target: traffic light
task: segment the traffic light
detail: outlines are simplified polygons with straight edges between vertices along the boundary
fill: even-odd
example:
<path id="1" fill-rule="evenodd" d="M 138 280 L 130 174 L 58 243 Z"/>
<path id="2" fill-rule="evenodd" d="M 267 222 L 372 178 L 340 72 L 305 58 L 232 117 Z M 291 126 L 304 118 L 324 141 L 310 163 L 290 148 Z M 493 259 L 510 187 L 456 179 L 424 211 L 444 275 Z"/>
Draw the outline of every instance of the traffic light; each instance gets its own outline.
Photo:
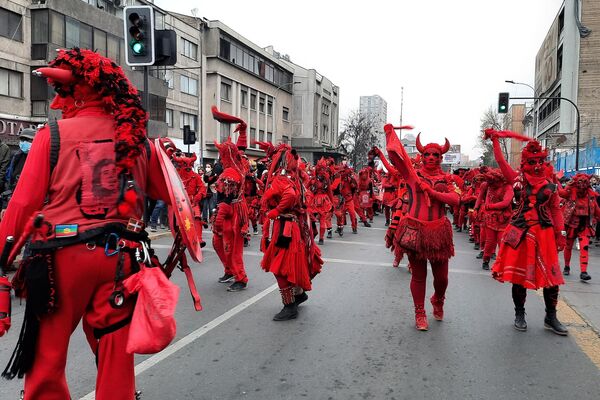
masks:
<path id="1" fill-rule="evenodd" d="M 194 131 L 191 131 L 190 126 L 191 125 L 184 125 L 183 128 L 183 141 L 184 145 L 191 145 L 195 144 L 196 140 L 196 136 Z"/>
<path id="2" fill-rule="evenodd" d="M 146 66 L 153 65 L 155 61 L 154 24 L 154 15 L 152 6 L 132 6 L 124 8 L 124 31 L 125 43 L 127 48 L 125 53 L 126 57 L 126 64 L 130 66 Z"/>
<path id="3" fill-rule="evenodd" d="M 510 94 L 507 92 L 500 92 L 499 95 L 498 109 L 498 113 L 507 113 L 508 111 Z"/>

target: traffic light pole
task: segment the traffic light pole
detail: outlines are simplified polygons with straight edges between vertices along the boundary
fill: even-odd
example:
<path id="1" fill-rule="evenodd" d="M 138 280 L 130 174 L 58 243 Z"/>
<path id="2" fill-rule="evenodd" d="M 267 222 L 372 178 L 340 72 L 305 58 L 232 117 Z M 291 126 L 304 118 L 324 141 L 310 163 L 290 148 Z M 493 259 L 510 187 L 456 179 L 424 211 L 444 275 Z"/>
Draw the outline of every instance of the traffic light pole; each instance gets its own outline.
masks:
<path id="1" fill-rule="evenodd" d="M 555 100 L 563 100 L 567 101 L 573 105 L 575 109 L 577 114 L 576 127 L 576 140 L 575 167 L 576 173 L 579 169 L 579 158 L 580 136 L 580 112 L 578 106 L 574 102 L 567 98 L 561 97 L 510 97 L 510 99 L 519 100 L 546 100 L 550 99 Z"/>
<path id="2" fill-rule="evenodd" d="M 142 100 L 143 106 L 147 113 L 149 114 L 149 73 L 148 66 L 144 66 L 143 69 L 143 78 L 144 94 Z"/>

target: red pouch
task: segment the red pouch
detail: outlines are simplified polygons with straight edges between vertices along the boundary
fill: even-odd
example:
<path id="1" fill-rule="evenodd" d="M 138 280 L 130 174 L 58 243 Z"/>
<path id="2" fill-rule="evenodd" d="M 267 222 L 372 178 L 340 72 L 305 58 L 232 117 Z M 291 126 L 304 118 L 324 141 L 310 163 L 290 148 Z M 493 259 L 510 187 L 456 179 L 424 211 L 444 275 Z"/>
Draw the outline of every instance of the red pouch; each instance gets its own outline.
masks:
<path id="1" fill-rule="evenodd" d="M 504 232 L 503 237 L 503 241 L 508 245 L 514 249 L 516 249 L 523 239 L 525 235 L 527 229 L 520 228 L 513 225 L 509 225 Z"/>
<path id="2" fill-rule="evenodd" d="M 406 250 L 416 251 L 417 247 L 418 233 L 418 228 L 406 225 L 402 228 L 404 229 L 400 238 L 400 246 Z"/>
<path id="3" fill-rule="evenodd" d="M 6 276 L 0 276 L 0 337 L 2 337 L 9 329 L 11 325 L 11 299 L 10 295 L 11 289 L 11 285 Z"/>
<path id="4" fill-rule="evenodd" d="M 176 322 L 174 316 L 179 294 L 179 287 L 170 282 L 159 267 L 147 267 L 141 264 L 140 271 L 123 281 L 123 285 L 128 292 L 138 294 L 137 300 L 132 319 L 126 349 L 127 353 L 148 354 L 156 353 L 167 347 L 176 335 Z"/>

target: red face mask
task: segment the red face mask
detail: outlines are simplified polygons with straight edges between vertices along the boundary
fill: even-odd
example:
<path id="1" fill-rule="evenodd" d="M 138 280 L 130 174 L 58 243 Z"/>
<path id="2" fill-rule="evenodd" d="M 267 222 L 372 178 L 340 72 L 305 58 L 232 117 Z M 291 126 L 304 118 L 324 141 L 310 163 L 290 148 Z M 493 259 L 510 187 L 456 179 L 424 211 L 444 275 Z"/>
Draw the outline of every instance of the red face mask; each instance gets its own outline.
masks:
<path id="1" fill-rule="evenodd" d="M 424 153 L 423 152 L 422 160 L 425 167 L 430 168 L 436 167 L 440 165 L 442 160 L 441 154 L 438 152 L 432 149 L 426 149 Z"/>
<path id="2" fill-rule="evenodd" d="M 546 168 L 546 163 L 545 158 L 529 158 L 523 162 L 523 170 L 524 172 L 534 176 L 543 176 L 545 172 Z"/>

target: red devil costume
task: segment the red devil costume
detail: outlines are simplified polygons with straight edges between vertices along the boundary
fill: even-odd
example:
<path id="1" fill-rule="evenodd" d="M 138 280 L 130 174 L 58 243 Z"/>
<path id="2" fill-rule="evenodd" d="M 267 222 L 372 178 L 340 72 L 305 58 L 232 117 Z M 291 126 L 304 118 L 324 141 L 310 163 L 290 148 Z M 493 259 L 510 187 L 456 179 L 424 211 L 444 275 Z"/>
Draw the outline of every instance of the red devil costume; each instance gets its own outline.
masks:
<path id="1" fill-rule="evenodd" d="M 315 243 L 305 201 L 305 188 L 299 176 L 298 163 L 298 154 L 287 145 L 281 143 L 273 159 L 269 173 L 267 188 L 263 197 L 263 207 L 267 210 L 267 219 L 272 222 L 267 229 L 263 229 L 263 237 L 261 249 L 265 252 L 261 264 L 265 271 L 273 273 L 279 286 L 284 307 L 273 319 L 277 322 L 296 318 L 298 313 L 298 305 L 307 300 L 306 291 L 312 290 L 311 281 L 320 272 L 323 262 L 320 257 L 320 250 Z"/>
<path id="2" fill-rule="evenodd" d="M 314 173 L 314 177 L 310 181 L 309 187 L 313 194 L 313 209 L 317 216 L 319 223 L 319 244 L 323 244 L 325 231 L 328 230 L 328 238 L 331 238 L 332 234 L 332 225 L 333 205 L 334 201 L 331 186 L 331 179 L 328 166 L 325 159 L 321 158 L 317 163 Z"/>
<path id="3" fill-rule="evenodd" d="M 249 172 L 245 175 L 244 184 L 244 197 L 247 204 L 249 215 L 249 220 L 252 225 L 254 234 L 258 235 L 258 228 L 260 209 L 260 199 L 264 190 L 264 183 L 256 177 L 255 172 L 247 171 Z"/>
<path id="4" fill-rule="evenodd" d="M 343 228 L 346 224 L 346 213 L 348 213 L 350 218 L 353 233 L 357 234 L 357 217 L 355 208 L 354 197 L 358 190 L 358 184 L 353 169 L 346 165 L 342 165 L 338 171 L 337 176 L 332 185 L 333 192 L 336 197 L 335 212 L 337 223 L 337 230 L 338 234 L 343 235 Z"/>
<path id="5" fill-rule="evenodd" d="M 564 190 L 560 190 L 560 194 L 565 200 L 565 204 L 563 208 L 563 212 L 567 237 L 566 245 L 564 255 L 564 261 L 565 265 L 563 271 L 564 275 L 570 275 L 570 264 L 573 246 L 576 239 L 579 239 L 580 249 L 580 279 L 584 281 L 590 280 L 591 278 L 587 271 L 589 253 L 589 238 L 595 235 L 595 220 L 600 218 L 600 209 L 596 199 L 597 195 L 591 188 L 589 175 L 580 173 L 575 175 Z"/>
<path id="6" fill-rule="evenodd" d="M 372 167 L 369 166 L 362 168 L 358 175 L 358 192 L 355 197 L 355 209 L 361 221 L 365 227 L 371 227 L 368 219 L 372 221 L 374 215 L 373 210 L 373 183 L 371 176 Z"/>
<path id="7" fill-rule="evenodd" d="M 518 203 L 509 225 L 504 232 L 497 259 L 492 268 L 493 277 L 501 282 L 509 282 L 513 283 L 512 294 L 516 315 L 514 327 L 522 332 L 527 329 L 524 307 L 527 293 L 526 289 L 542 289 L 546 308 L 545 327 L 560 335 L 567 335 L 568 331 L 559 321 L 556 316 L 556 305 L 558 300 L 559 286 L 564 283 L 558 259 L 557 248 L 560 252 L 565 247 L 566 235 L 557 187 L 549 175 L 551 169 L 546 161 L 547 153 L 538 142 L 513 132 L 488 129 L 485 137 L 490 137 L 493 143 L 495 157 L 508 182 L 514 182 L 515 197 Z M 508 137 L 529 141 L 522 151 L 521 169 L 519 173 L 513 170 L 504 158 L 498 137 Z"/>
<path id="8" fill-rule="evenodd" d="M 411 288 L 415 309 L 415 321 L 417 330 L 428 330 L 428 324 L 424 306 L 426 288 L 427 262 L 431 262 L 431 267 L 434 277 L 434 294 L 431 298 L 434 319 L 442 321 L 443 317 L 443 307 L 448 280 L 448 260 L 455 254 L 452 236 L 452 227 L 446 215 L 446 204 L 453 207 L 459 203 L 459 197 L 449 176 L 441 170 L 442 155 L 449 150 L 450 145 L 447 139 L 443 147 L 433 142 L 423 147 L 418 134 L 416 142 L 417 150 L 422 154 L 422 167 L 416 170 L 396 134 L 394 128 L 390 123 L 383 126 L 386 133 L 388 155 L 391 161 L 406 182 L 408 193 L 408 211 L 406 216 L 400 220 L 395 237 L 398 241 L 394 244 L 400 247 L 408 256 L 412 269 Z"/>
<path id="9" fill-rule="evenodd" d="M 65 368 L 70 336 L 83 317 L 84 330 L 97 359 L 96 400 L 113 399 L 132 400 L 135 391 L 133 355 L 125 351 L 135 298 L 126 298 L 121 306 L 108 302 L 117 285 L 138 265 L 133 253 L 144 239 L 141 223 L 144 195 L 170 202 L 154 146 L 146 138 L 146 112 L 142 109 L 138 93 L 120 68 L 110 60 L 88 50 L 59 50 L 49 68 L 39 68 L 36 73 L 47 78 L 58 93 L 50 108 L 62 110 L 63 119 L 41 129 L 34 140 L 20 179 L 0 227 L 1 246 L 9 235 L 20 238 L 32 233 L 30 249 L 32 254 L 25 258 L 14 280 L 17 292 L 28 296 L 22 331 L 9 365 L 3 373 L 4 377 L 25 376 L 25 399 L 70 399 L 65 374 Z M 27 221 L 38 212 L 44 216 L 35 218 L 38 223 L 33 231 Z"/>
<path id="10" fill-rule="evenodd" d="M 221 122 L 238 124 L 235 131 L 240 132 L 237 146 L 229 139 L 221 144 L 215 143 L 220 155 L 220 159 L 224 169 L 217 180 L 217 212 L 213 226 L 213 246 L 224 267 L 224 274 L 218 281 L 222 283 L 233 282 L 227 291 L 239 291 L 246 288 L 248 280 L 244 267 L 243 256 L 244 239 L 248 233 L 249 223 L 247 204 L 243 196 L 243 185 L 245 177 L 249 170 L 249 165 L 242 151 L 246 148 L 246 125 L 244 121 L 236 117 L 220 112 L 213 105 L 212 112 L 214 118 Z"/>
<path id="11" fill-rule="evenodd" d="M 501 238 L 502 233 L 509 223 L 512 213 L 512 208 L 511 206 L 514 195 L 513 187 L 508 183 L 500 170 L 496 169 L 491 169 L 484 175 L 485 183 L 484 181 L 485 188 L 482 188 L 476 207 L 485 221 L 485 246 L 483 250 L 483 259 L 482 268 L 489 271 L 489 262 L 493 254 L 495 254 L 497 246 Z"/>
<path id="12" fill-rule="evenodd" d="M 174 154 L 172 158 L 173 163 L 177 166 L 177 171 L 182 181 L 189 199 L 191 203 L 194 216 L 194 220 L 196 224 L 196 232 L 201 236 L 203 225 L 201 204 L 207 193 L 206 187 L 204 184 L 200 175 L 194 171 L 193 167 L 197 158 L 195 153 L 188 157 L 182 153 L 178 155 Z"/>

